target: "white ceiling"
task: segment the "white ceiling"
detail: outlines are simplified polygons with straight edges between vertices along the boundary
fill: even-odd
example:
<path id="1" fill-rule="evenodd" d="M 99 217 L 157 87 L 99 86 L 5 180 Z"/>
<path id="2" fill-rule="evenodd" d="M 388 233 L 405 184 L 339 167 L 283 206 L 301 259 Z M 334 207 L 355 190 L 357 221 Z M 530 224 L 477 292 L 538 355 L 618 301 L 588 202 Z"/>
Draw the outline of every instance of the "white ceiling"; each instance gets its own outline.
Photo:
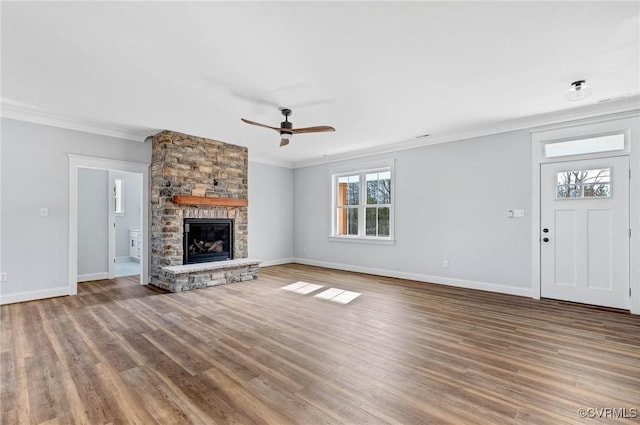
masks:
<path id="1" fill-rule="evenodd" d="M 163 128 L 249 147 L 250 158 L 290 166 L 298 166 L 356 151 L 372 151 L 443 140 L 529 124 L 558 114 L 595 110 L 599 100 L 628 95 L 637 108 L 640 85 L 640 2 L 191 2 L 2 2 L 2 115 L 121 134 L 141 140 Z M 241 117 L 278 127 L 282 119 L 278 106 L 293 108 L 293 126 L 333 125 L 337 132 L 296 135 L 288 147 L 280 148 L 277 132 L 241 123 Z M 593 96 L 581 102 L 568 102 L 563 97 L 571 82 L 583 78 L 593 87 Z M 426 132 L 432 136 L 417 141 Z"/>

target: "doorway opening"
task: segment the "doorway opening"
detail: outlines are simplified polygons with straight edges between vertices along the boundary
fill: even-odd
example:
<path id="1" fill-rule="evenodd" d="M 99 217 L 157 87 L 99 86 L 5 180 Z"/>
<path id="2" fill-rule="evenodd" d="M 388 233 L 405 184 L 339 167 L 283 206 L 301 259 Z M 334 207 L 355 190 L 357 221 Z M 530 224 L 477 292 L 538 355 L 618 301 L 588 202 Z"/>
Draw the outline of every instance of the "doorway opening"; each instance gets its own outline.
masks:
<path id="1" fill-rule="evenodd" d="M 148 227 L 149 219 L 149 166 L 145 164 L 117 161 L 74 155 L 69 154 L 69 267 L 68 279 L 69 295 L 76 295 L 79 275 L 79 248 L 85 248 L 79 244 L 80 226 L 79 215 L 80 199 L 79 186 L 81 170 L 102 170 L 108 176 L 109 171 L 116 173 L 125 173 L 136 176 L 140 183 L 140 193 L 137 201 L 132 204 L 133 211 L 132 216 L 139 216 L 139 238 L 140 242 L 139 259 L 139 268 L 140 284 L 148 284 L 149 267 L 148 263 L 149 255 L 148 239 L 149 231 Z M 115 274 L 114 262 L 109 260 L 116 257 L 115 232 L 109 231 L 115 224 L 115 208 L 107 207 L 108 219 L 101 228 L 103 237 L 109 240 L 113 239 L 113 244 L 109 244 L 107 262 L 107 275 L 103 278 L 113 278 Z M 108 194 L 108 202 L 104 205 L 114 206 L 115 196 L 110 190 L 105 190 Z M 126 185 L 122 194 L 126 195 Z M 98 245 L 104 247 L 104 243 Z"/>
<path id="2" fill-rule="evenodd" d="M 109 221 L 108 225 L 109 235 L 109 278 L 140 275 L 141 267 L 141 255 L 143 241 L 141 237 L 142 191 L 142 174 L 136 173 L 108 170 L 109 188 Z"/>

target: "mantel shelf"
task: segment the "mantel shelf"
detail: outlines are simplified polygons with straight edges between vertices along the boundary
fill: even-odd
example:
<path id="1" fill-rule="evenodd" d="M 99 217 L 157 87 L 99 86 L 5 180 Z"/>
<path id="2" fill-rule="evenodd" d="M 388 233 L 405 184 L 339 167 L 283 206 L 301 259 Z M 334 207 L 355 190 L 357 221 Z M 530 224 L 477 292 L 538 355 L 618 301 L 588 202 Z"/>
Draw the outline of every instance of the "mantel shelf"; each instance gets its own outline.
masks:
<path id="1" fill-rule="evenodd" d="M 238 207 L 248 207 L 248 199 L 225 198 L 206 196 L 177 195 L 174 194 L 173 199 L 174 204 L 181 205 L 211 206 Z"/>

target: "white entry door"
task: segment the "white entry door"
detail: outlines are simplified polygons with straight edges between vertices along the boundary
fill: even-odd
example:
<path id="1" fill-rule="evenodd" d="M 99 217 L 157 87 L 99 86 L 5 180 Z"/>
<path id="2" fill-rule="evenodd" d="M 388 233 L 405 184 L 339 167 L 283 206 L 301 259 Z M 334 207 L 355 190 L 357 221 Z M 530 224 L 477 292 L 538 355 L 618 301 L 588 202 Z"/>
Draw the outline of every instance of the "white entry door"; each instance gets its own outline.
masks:
<path id="1" fill-rule="evenodd" d="M 629 309 L 630 268 L 629 213 L 629 158 L 625 156 L 545 164 L 541 165 L 541 297 L 624 309 Z"/>

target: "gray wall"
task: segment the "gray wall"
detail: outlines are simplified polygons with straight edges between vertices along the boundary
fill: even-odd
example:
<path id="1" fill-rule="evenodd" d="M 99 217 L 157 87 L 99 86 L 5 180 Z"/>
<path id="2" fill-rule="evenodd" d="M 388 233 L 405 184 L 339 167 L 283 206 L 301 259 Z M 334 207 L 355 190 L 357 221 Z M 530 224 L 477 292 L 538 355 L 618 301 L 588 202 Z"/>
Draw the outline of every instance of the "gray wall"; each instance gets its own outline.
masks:
<path id="1" fill-rule="evenodd" d="M 106 170 L 86 169 L 78 169 L 78 280 L 90 280 L 108 277 L 108 196 L 109 192 L 108 175 Z"/>
<path id="2" fill-rule="evenodd" d="M 8 272 L 8 280 L 0 285 L 0 294 L 10 300 L 21 296 L 35 298 L 56 292 L 68 287 L 68 253 L 69 249 L 68 234 L 68 187 L 69 165 L 68 153 L 117 160 L 144 163 L 150 163 L 152 145 L 2 118 L 1 192 L 2 200 L 2 271 Z M 49 217 L 40 217 L 40 207 L 49 207 Z"/>
<path id="3" fill-rule="evenodd" d="M 530 265 L 531 259 L 531 167 L 530 136 L 525 130 L 414 149 L 353 161 L 301 168 L 294 171 L 294 254 L 301 262 L 435 282 L 528 295 L 531 289 Z M 361 163 L 386 158 L 395 158 L 395 245 L 382 245 L 329 241 L 331 221 L 331 168 L 351 163 L 356 170 Z M 525 218 L 507 218 L 507 209 L 525 209 Z M 442 268 L 443 260 L 449 260 L 449 268 Z"/>
<path id="4" fill-rule="evenodd" d="M 249 257 L 263 260 L 263 265 L 290 262 L 293 256 L 293 170 L 249 161 L 249 198 L 248 217 Z"/>
<path id="5" fill-rule="evenodd" d="M 124 214 L 115 216 L 116 232 L 116 236 L 115 240 L 116 246 L 116 257 L 129 257 L 129 227 L 140 227 L 142 179 L 142 175 L 131 173 L 113 171 L 109 173 L 112 180 L 119 179 L 123 179 L 123 186 L 124 198 L 123 200 Z M 113 188 L 113 180 L 111 185 Z"/>

